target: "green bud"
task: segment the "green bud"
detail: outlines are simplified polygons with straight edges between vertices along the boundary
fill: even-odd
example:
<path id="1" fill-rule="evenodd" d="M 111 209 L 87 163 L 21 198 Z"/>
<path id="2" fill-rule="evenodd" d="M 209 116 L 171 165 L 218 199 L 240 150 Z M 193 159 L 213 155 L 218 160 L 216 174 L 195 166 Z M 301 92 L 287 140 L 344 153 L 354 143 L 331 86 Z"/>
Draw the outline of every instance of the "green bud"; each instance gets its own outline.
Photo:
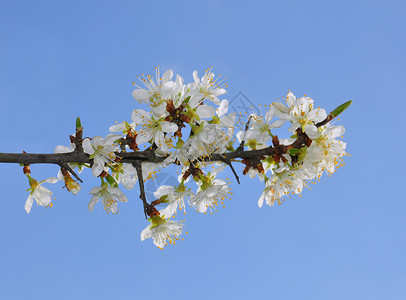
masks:
<path id="1" fill-rule="evenodd" d="M 81 124 L 80 118 L 78 117 L 77 116 L 76 123 L 76 127 L 77 129 L 81 127 L 82 127 Z"/>
<path id="2" fill-rule="evenodd" d="M 352 104 L 352 100 L 351 100 L 349 101 L 348 101 L 334 109 L 329 115 L 333 116 L 334 117 L 338 116 L 340 114 L 344 111 Z"/>

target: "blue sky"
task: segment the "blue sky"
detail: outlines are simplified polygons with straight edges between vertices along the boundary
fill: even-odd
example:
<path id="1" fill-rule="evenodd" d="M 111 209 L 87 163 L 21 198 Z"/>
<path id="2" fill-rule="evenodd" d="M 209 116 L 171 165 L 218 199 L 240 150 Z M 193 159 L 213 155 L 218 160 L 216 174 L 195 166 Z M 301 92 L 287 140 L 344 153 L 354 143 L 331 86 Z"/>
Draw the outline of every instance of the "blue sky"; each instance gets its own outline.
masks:
<path id="1" fill-rule="evenodd" d="M 137 191 L 125 191 L 130 202 L 122 205 L 118 216 L 106 215 L 99 205 L 91 214 L 87 209 L 88 191 L 99 182 L 88 174 L 82 177 L 86 182 L 78 196 L 69 195 L 59 183 L 51 187 L 57 200 L 51 209 L 34 206 L 29 216 L 24 209 L 28 183 L 19 165 L 0 165 L 1 210 L 0 215 L 1 299 L 226 299 L 406 299 L 406 262 L 404 166 L 403 150 L 405 146 L 403 126 L 406 88 L 406 39 L 405 5 L 403 1 L 150 1 L 1 1 L 0 6 L 0 121 L 1 127 L 0 152 L 52 152 L 56 145 L 67 145 L 76 117 L 80 116 L 87 136 L 106 135 L 114 121 L 127 120 L 137 104 L 131 97 L 132 83 L 140 73 L 152 73 L 157 64 L 164 70 L 170 67 L 190 81 L 193 70 L 203 71 L 210 66 L 227 78 L 229 100 L 242 91 L 254 104 L 267 104 L 284 95 L 290 89 L 297 95 L 307 94 L 328 111 L 348 100 L 354 100 L 352 107 L 342 115 L 340 123 L 346 127 L 347 150 L 352 155 L 332 178 L 325 177 L 301 198 L 293 197 L 280 206 L 258 208 L 257 202 L 263 187 L 259 181 L 243 177 L 240 186 L 232 179 L 233 199 L 213 215 L 201 215 L 189 210 L 186 220 L 188 234 L 183 241 L 160 252 L 150 241 L 140 242 L 140 232 L 146 225 Z M 56 175 L 56 166 L 32 166 L 33 177 L 41 179 Z"/>

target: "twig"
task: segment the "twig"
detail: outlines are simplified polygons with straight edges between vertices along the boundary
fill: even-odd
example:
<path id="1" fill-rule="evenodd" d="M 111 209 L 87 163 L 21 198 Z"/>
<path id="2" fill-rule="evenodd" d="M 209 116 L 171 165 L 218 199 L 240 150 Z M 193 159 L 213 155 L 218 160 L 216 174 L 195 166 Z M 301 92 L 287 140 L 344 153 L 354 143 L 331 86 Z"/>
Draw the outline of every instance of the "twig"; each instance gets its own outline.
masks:
<path id="1" fill-rule="evenodd" d="M 240 184 L 239 177 L 236 172 L 231 162 L 231 159 L 223 159 L 223 162 L 227 164 L 231 169 L 238 183 L 239 184 Z"/>
<path id="2" fill-rule="evenodd" d="M 140 191 L 140 196 L 139 196 L 143 203 L 145 217 L 148 218 L 148 214 L 149 206 L 150 206 L 147 202 L 145 192 L 144 182 L 143 178 L 141 162 L 139 161 L 137 161 L 133 163 L 133 165 L 136 169 L 139 183 Z"/>
<path id="3" fill-rule="evenodd" d="M 245 138 L 245 134 L 247 131 L 249 127 L 249 126 L 252 116 L 250 116 L 245 127 L 244 134 L 244 140 L 243 138 L 239 146 L 237 147 L 236 151 L 238 152 L 243 150 L 244 148 Z"/>
<path id="4" fill-rule="evenodd" d="M 58 165 L 60 166 L 60 167 L 65 169 L 71 173 L 76 179 L 82 183 L 83 183 L 83 182 L 73 169 L 66 163 L 62 163 Z"/>

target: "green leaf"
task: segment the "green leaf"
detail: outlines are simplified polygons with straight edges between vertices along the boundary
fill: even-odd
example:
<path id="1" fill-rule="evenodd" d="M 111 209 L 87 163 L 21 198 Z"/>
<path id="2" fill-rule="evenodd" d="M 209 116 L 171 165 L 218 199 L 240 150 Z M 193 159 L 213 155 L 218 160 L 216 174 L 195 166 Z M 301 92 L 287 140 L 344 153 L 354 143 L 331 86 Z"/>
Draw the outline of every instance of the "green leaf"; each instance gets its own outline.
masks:
<path id="1" fill-rule="evenodd" d="M 77 116 L 76 123 L 76 128 L 78 128 L 82 127 L 81 124 L 80 118 L 78 117 Z"/>
<path id="2" fill-rule="evenodd" d="M 176 148 L 179 149 L 184 145 L 184 141 L 179 137 L 178 136 L 178 140 L 176 144 Z"/>
<path id="3" fill-rule="evenodd" d="M 107 182 L 111 185 L 110 186 L 114 187 L 118 187 L 118 185 L 115 179 L 109 174 L 106 178 Z"/>
<path id="4" fill-rule="evenodd" d="M 291 148 L 290 150 L 289 148 L 289 152 L 291 155 L 295 155 L 300 153 L 302 151 L 299 149 Z"/>
<path id="5" fill-rule="evenodd" d="M 331 116 L 335 117 L 342 113 L 345 110 L 352 104 L 352 100 L 348 101 L 334 109 L 330 114 Z"/>
<path id="6" fill-rule="evenodd" d="M 162 203 L 168 203 L 169 201 L 168 197 L 170 196 L 168 195 L 164 195 L 159 198 L 159 199 L 161 202 Z"/>

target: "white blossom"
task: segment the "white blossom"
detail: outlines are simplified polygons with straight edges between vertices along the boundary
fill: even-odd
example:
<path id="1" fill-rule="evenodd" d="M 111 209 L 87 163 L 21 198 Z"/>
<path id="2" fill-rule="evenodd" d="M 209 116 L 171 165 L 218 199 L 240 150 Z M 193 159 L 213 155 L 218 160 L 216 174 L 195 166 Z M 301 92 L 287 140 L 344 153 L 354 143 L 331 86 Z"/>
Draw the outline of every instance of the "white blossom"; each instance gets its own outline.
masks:
<path id="1" fill-rule="evenodd" d="M 30 193 L 26 201 L 25 205 L 25 209 L 27 213 L 30 213 L 33 204 L 33 200 L 35 200 L 37 204 L 37 205 L 41 206 L 52 207 L 52 203 L 51 202 L 52 198 L 51 197 L 53 193 L 51 191 L 41 185 L 45 182 L 50 183 L 55 183 L 59 180 L 57 178 L 53 177 L 43 180 L 39 182 L 34 179 L 29 175 L 28 176 L 28 177 L 30 185 L 30 189 L 27 190 L 31 192 Z"/>
<path id="2" fill-rule="evenodd" d="M 117 145 L 113 143 L 121 137 L 121 135 L 108 134 L 105 139 L 100 136 L 95 136 L 91 141 L 88 138 L 84 139 L 82 143 L 85 153 L 89 154 L 91 159 L 93 157 L 93 162 L 92 171 L 93 175 L 97 177 L 101 174 L 104 169 L 106 164 L 112 161 L 115 157 L 114 152 L 118 150 Z"/>
<path id="3" fill-rule="evenodd" d="M 153 242 L 158 248 L 162 249 L 166 244 L 166 240 L 169 240 L 170 243 L 174 243 L 179 235 L 181 235 L 182 231 L 184 225 L 175 221 L 169 220 L 170 219 L 165 219 L 160 216 L 157 216 L 149 219 L 151 223 L 141 232 L 141 242 L 152 237 L 153 238 Z"/>
<path id="4" fill-rule="evenodd" d="M 109 212 L 113 213 L 117 213 L 118 209 L 117 204 L 118 201 L 123 202 L 127 202 L 127 198 L 119 188 L 114 187 L 110 186 L 109 187 L 107 183 L 103 183 L 101 187 L 93 187 L 89 193 L 93 195 L 88 205 L 89 211 L 93 211 L 95 204 L 99 201 L 100 197 L 105 210 L 109 213 Z"/>
<path id="5" fill-rule="evenodd" d="M 218 105 L 221 101 L 217 97 L 226 93 L 226 90 L 221 87 L 215 78 L 215 74 L 212 73 L 210 69 L 205 71 L 205 75 L 200 79 L 199 79 L 197 70 L 193 72 L 194 83 L 191 88 L 191 98 L 189 102 L 191 107 L 196 107 L 202 100 L 207 99 Z"/>

